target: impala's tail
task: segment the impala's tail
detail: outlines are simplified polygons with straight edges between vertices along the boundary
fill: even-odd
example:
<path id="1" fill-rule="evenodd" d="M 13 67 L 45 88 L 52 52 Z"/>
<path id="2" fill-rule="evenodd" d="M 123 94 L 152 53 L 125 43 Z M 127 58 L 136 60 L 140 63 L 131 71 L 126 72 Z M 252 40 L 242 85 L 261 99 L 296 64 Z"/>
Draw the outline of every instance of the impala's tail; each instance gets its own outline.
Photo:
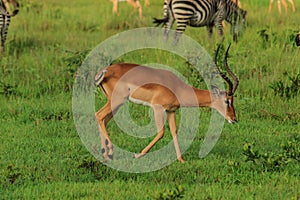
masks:
<path id="1" fill-rule="evenodd" d="M 95 85 L 95 86 L 99 86 L 103 80 L 107 71 L 105 68 L 104 70 L 103 70 L 96 74 L 95 79 L 95 83 L 94 81 Z"/>

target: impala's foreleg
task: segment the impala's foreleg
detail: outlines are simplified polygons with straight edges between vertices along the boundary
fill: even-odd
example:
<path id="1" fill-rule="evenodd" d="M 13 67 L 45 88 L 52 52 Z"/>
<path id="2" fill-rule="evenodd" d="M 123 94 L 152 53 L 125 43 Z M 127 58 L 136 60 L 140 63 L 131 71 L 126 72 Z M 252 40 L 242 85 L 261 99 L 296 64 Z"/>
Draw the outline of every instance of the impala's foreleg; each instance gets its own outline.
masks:
<path id="1" fill-rule="evenodd" d="M 169 125 L 173 140 L 174 144 L 177 157 L 177 158 L 180 162 L 185 163 L 185 161 L 182 157 L 182 156 L 179 145 L 178 140 L 177 133 L 176 120 L 175 116 L 175 112 L 169 112 L 167 115 L 167 120 Z"/>
<path id="2" fill-rule="evenodd" d="M 141 153 L 135 155 L 135 158 L 139 158 L 143 156 L 164 136 L 164 114 L 165 112 L 163 107 L 159 105 L 153 107 L 154 111 L 154 116 L 156 125 L 158 132 L 157 136 L 151 141 L 149 145 L 144 148 L 141 152 Z"/>

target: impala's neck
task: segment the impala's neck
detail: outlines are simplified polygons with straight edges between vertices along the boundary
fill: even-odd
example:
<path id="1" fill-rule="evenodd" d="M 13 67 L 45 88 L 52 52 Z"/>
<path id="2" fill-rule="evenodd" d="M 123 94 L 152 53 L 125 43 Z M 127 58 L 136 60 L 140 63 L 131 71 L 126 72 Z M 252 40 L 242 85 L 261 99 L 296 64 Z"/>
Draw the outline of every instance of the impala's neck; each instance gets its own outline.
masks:
<path id="1" fill-rule="evenodd" d="M 201 90 L 196 88 L 192 88 L 194 94 L 188 95 L 185 97 L 190 98 L 186 100 L 183 106 L 186 107 L 211 107 L 212 104 L 211 95 L 210 91 L 206 90 Z M 195 100 L 193 96 L 194 96 L 195 94 L 196 100 Z"/>

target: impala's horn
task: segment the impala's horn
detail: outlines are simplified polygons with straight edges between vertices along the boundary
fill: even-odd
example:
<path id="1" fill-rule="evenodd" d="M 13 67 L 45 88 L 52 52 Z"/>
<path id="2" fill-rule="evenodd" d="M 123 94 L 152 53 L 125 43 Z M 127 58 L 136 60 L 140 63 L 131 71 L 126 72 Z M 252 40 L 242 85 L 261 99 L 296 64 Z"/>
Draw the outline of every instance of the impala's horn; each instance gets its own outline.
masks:
<path id="1" fill-rule="evenodd" d="M 224 64 L 225 68 L 230 76 L 231 76 L 234 81 L 231 91 L 229 88 L 228 94 L 229 96 L 233 96 L 238 86 L 239 82 L 238 78 L 236 76 L 231 70 L 228 65 L 227 60 L 228 54 L 230 47 L 230 45 L 229 45 L 226 51 L 224 59 Z"/>
<path id="2" fill-rule="evenodd" d="M 220 75 L 228 84 L 228 94 L 230 94 L 233 88 L 233 85 L 230 79 L 222 72 L 220 70 L 217 63 L 217 59 L 220 47 L 221 47 L 221 44 L 219 44 L 216 51 L 214 60 L 216 68 L 217 71 Z M 226 60 L 228 59 L 226 58 L 225 58 Z"/>

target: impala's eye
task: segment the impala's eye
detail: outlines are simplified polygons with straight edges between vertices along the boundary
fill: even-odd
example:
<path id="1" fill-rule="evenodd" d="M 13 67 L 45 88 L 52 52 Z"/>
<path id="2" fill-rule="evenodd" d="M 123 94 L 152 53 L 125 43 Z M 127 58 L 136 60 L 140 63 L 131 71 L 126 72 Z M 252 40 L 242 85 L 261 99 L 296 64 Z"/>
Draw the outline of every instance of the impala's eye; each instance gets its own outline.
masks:
<path id="1" fill-rule="evenodd" d="M 230 103 L 230 101 L 229 100 L 225 100 L 225 104 L 229 105 Z"/>

